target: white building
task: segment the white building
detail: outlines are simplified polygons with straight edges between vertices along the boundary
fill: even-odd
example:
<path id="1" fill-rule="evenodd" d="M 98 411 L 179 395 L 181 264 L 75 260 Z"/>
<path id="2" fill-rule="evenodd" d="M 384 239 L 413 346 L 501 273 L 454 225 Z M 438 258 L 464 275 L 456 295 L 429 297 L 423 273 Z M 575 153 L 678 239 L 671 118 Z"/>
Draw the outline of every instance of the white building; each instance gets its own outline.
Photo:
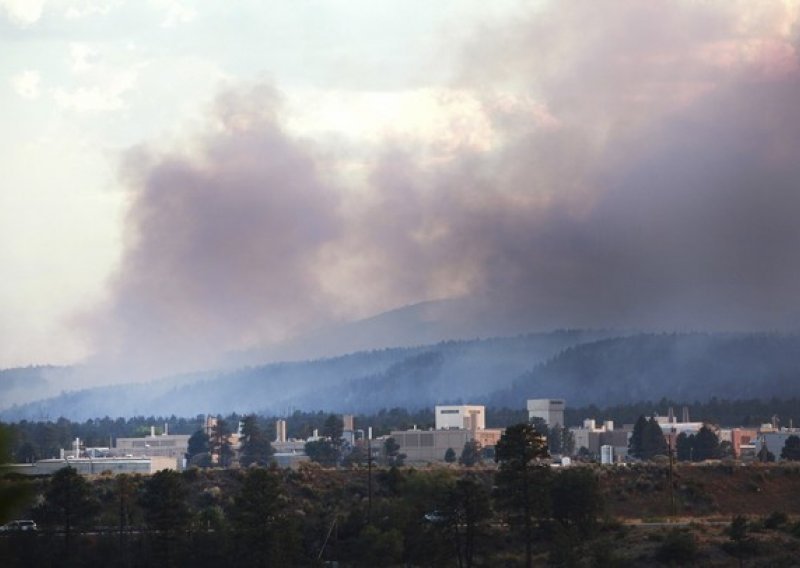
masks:
<path id="1" fill-rule="evenodd" d="M 38 460 L 32 464 L 14 464 L 7 466 L 9 471 L 26 475 L 51 475 L 62 468 L 69 467 L 76 469 L 79 474 L 86 475 L 133 473 L 149 475 L 165 469 L 178 470 L 178 460 L 174 458 L 165 456 L 151 456 L 144 457 L 71 458 Z"/>
<path id="2" fill-rule="evenodd" d="M 529 399 L 527 402 L 527 408 L 529 416 L 529 420 L 536 418 L 542 418 L 549 427 L 553 427 L 557 424 L 563 426 L 565 425 L 564 413 L 566 405 L 565 400 L 561 399 Z"/>
<path id="3" fill-rule="evenodd" d="M 112 456 L 118 456 L 147 457 L 158 456 L 176 458 L 183 458 L 188 450 L 189 435 L 178 435 L 168 434 L 156 435 L 151 429 L 151 435 L 139 438 L 116 438 L 115 445 L 109 452 Z"/>
<path id="4" fill-rule="evenodd" d="M 435 408 L 435 428 L 438 430 L 461 429 L 474 431 L 485 429 L 485 407 L 474 405 L 446 406 L 437 406 Z"/>

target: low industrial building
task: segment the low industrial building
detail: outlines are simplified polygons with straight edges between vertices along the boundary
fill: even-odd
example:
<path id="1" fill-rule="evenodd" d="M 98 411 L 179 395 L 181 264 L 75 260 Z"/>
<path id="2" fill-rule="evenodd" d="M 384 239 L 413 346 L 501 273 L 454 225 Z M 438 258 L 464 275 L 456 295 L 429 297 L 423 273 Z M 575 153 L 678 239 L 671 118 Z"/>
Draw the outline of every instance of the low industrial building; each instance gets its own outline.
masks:
<path id="1" fill-rule="evenodd" d="M 573 435 L 575 444 L 574 449 L 577 454 L 583 447 L 594 457 L 603 456 L 603 447 L 607 445 L 606 457 L 611 456 L 616 460 L 622 460 L 627 456 L 629 439 L 631 432 L 630 428 L 615 429 L 613 421 L 608 420 L 598 427 L 594 419 L 585 419 L 582 427 L 569 428 Z"/>
<path id="2" fill-rule="evenodd" d="M 85 458 L 46 459 L 29 464 L 13 464 L 6 467 L 7 471 L 27 475 L 51 475 L 62 468 L 71 467 L 83 475 L 97 475 L 106 473 L 117 474 L 131 474 L 135 473 L 149 475 L 162 470 L 173 470 L 178 469 L 178 462 L 174 458 L 159 456 L 133 458 L 129 457 Z"/>
<path id="3" fill-rule="evenodd" d="M 188 450 L 189 435 L 172 435 L 168 434 L 156 435 L 151 429 L 151 435 L 137 438 L 116 438 L 114 447 L 110 451 L 110 455 L 121 457 L 125 456 L 140 457 L 169 457 L 174 459 L 183 458 Z"/>
<path id="4" fill-rule="evenodd" d="M 400 446 L 400 453 L 406 454 L 406 463 L 426 463 L 443 461 L 449 448 L 460 455 L 466 443 L 473 440 L 477 441 L 482 448 L 495 446 L 503 433 L 504 429 L 485 429 L 485 407 L 476 405 L 435 406 L 435 429 L 425 430 L 416 429 L 400 431 L 392 431 L 390 435 Z"/>

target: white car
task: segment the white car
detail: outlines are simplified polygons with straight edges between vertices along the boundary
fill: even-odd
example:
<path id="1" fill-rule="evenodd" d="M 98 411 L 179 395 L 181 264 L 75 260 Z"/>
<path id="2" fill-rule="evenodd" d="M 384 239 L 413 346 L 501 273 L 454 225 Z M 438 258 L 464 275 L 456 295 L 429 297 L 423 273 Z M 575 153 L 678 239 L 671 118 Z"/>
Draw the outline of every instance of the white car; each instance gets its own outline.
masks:
<path id="1" fill-rule="evenodd" d="M 0 532 L 32 531 L 37 531 L 37 526 L 35 522 L 31 520 L 16 520 L 8 523 L 0 527 Z"/>

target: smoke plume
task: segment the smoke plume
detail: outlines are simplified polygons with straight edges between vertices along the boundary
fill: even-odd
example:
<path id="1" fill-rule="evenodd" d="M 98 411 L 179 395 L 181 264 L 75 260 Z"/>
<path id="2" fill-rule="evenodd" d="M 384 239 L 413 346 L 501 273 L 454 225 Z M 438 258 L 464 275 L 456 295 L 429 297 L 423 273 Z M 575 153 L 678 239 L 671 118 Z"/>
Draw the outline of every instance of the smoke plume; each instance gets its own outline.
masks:
<path id="1" fill-rule="evenodd" d="M 368 172 L 357 191 L 337 168 L 337 149 L 290 134 L 282 125 L 282 108 L 275 90 L 265 84 L 221 94 L 211 118 L 218 128 L 199 137 L 197 153 L 158 153 L 145 147 L 130 151 L 124 170 L 132 190 L 126 248 L 107 309 L 98 316 L 98 352 L 117 353 L 162 369 L 168 361 L 178 368 L 208 363 L 222 351 L 279 340 L 333 321 L 434 298 L 458 298 L 473 315 L 534 330 L 570 326 L 676 329 L 782 329 L 796 326 L 800 312 L 800 79 L 797 57 L 797 7 L 789 2 L 556 2 L 480 28 L 463 48 L 462 64 L 444 90 L 468 94 L 476 100 L 493 138 L 484 145 L 457 143 L 443 150 L 396 136 L 360 151 Z"/>

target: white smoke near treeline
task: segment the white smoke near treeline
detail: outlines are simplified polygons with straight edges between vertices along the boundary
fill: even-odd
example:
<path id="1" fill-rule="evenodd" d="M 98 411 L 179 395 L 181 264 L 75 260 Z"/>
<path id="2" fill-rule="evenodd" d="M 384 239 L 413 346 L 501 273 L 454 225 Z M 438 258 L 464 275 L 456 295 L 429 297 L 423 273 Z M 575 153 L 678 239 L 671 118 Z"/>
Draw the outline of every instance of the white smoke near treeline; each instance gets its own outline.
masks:
<path id="1" fill-rule="evenodd" d="M 278 341 L 330 323 L 428 299 L 458 297 L 478 312 L 521 321 L 532 330 L 583 326 L 655 329 L 784 329 L 796 327 L 800 310 L 800 82 L 797 53 L 798 5 L 794 2 L 619 2 L 558 2 L 517 12 L 505 22 L 490 22 L 473 33 L 450 83 L 435 88 L 476 101 L 488 129 L 477 142 L 473 132 L 444 149 L 397 136 L 353 150 L 366 173 L 356 180 L 342 171 L 347 152 L 324 140 L 298 136 L 287 127 L 278 85 L 246 85 L 219 95 L 194 152 L 157 151 L 145 144 L 128 152 L 123 169 L 131 194 L 124 255 L 110 287 L 110 303 L 87 319 L 95 334 L 98 360 L 124 361 L 144 375 L 210 365 L 225 351 Z"/>

